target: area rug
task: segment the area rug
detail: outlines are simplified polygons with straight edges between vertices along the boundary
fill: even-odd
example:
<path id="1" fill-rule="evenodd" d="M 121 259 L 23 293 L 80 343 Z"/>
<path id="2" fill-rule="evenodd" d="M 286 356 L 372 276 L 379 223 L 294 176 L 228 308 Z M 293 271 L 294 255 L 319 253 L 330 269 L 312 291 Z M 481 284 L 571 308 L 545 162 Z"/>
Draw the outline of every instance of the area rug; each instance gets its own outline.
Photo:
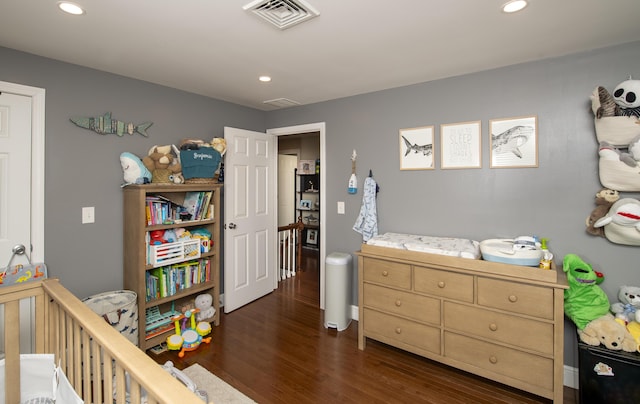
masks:
<path id="1" fill-rule="evenodd" d="M 198 364 L 194 364 L 183 370 L 183 371 L 196 385 L 199 390 L 203 390 L 207 392 L 209 401 L 218 404 L 255 404 L 255 402 L 248 397 L 213 374 L 203 367 Z"/>

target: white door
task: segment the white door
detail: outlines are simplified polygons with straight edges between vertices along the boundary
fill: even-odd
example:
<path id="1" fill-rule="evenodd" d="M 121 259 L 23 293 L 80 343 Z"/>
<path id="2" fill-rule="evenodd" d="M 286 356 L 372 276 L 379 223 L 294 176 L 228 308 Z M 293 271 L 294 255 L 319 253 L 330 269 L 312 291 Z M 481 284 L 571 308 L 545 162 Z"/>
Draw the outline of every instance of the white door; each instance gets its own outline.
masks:
<path id="1" fill-rule="evenodd" d="M 15 246 L 24 245 L 25 255 L 18 255 L 13 258 L 12 264 L 27 264 L 27 256 L 34 262 L 42 262 L 44 247 L 44 102 L 45 91 L 41 89 L 4 82 L 0 82 L 0 268 L 4 268 L 8 264 Z M 32 342 L 28 332 L 31 327 L 31 322 L 28 315 L 20 320 L 21 334 L 27 337 L 20 341 L 21 352 L 30 352 Z M 22 301 L 21 312 L 29 307 L 29 301 Z M 0 335 L 0 346 L 4 346 L 2 340 L 4 335 Z"/>
<path id="2" fill-rule="evenodd" d="M 276 198 L 277 176 L 277 144 L 274 136 L 240 129 L 225 127 L 224 136 L 227 142 L 227 151 L 225 155 L 224 232 L 224 310 L 228 313 L 273 291 L 277 286 L 277 233 Z"/>
<path id="3" fill-rule="evenodd" d="M 295 155 L 278 154 L 278 226 L 286 226 L 296 221 L 295 208 L 294 170 L 297 166 L 298 157 Z"/>

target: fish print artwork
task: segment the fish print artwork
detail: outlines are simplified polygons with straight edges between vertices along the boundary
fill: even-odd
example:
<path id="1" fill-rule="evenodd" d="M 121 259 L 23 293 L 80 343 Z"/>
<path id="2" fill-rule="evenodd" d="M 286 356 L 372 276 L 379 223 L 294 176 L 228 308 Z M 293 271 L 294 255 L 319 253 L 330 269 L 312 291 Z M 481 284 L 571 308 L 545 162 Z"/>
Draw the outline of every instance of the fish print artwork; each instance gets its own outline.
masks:
<path id="1" fill-rule="evenodd" d="M 129 123 L 111 118 L 111 112 L 108 112 L 103 115 L 96 117 L 78 117 L 70 118 L 70 121 L 79 127 L 91 130 L 101 135 L 114 134 L 121 137 L 125 134 L 133 135 L 135 132 L 145 137 L 149 137 L 146 131 L 152 124 L 152 122 L 147 122 L 139 124 Z"/>
<path id="2" fill-rule="evenodd" d="M 490 120 L 491 146 L 491 168 L 510 167 L 538 167 L 537 142 L 537 117 L 533 116 L 529 117 L 501 119 Z"/>
<path id="3" fill-rule="evenodd" d="M 433 142 L 433 136 L 434 126 L 427 126 L 418 128 L 400 129 L 400 170 L 413 170 L 434 169 Z"/>

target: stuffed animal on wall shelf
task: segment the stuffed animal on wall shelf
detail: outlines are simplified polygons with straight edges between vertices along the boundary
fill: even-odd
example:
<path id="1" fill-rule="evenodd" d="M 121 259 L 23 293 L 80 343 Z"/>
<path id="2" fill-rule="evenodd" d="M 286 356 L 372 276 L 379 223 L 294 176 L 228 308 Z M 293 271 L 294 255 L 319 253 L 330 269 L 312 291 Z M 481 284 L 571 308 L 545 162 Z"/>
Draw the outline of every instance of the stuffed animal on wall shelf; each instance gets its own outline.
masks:
<path id="1" fill-rule="evenodd" d="M 615 203 L 620 197 L 618 191 L 612 190 L 607 188 L 603 188 L 595 194 L 596 207 L 587 218 L 586 222 L 587 230 L 586 228 L 587 233 L 598 236 L 605 237 L 603 228 L 596 228 L 593 226 L 597 220 L 605 216 L 608 212 L 613 203 Z"/>
<path id="2" fill-rule="evenodd" d="M 640 118 L 640 80 L 635 80 L 631 78 L 622 82 L 616 86 L 612 94 L 608 92 L 606 88 L 598 86 L 594 92 L 593 96 L 598 98 L 599 105 L 594 112 L 597 118 L 616 116 L 630 116 Z"/>

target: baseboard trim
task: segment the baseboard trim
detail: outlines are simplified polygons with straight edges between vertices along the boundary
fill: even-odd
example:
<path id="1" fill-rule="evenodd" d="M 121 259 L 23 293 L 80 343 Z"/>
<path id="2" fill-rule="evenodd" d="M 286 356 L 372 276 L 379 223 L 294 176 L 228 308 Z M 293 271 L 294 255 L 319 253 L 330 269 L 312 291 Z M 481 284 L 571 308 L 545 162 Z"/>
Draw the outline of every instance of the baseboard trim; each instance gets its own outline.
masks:
<path id="1" fill-rule="evenodd" d="M 564 385 L 571 388 L 575 389 L 579 389 L 579 368 L 572 367 L 565 365 L 564 368 Z"/>

